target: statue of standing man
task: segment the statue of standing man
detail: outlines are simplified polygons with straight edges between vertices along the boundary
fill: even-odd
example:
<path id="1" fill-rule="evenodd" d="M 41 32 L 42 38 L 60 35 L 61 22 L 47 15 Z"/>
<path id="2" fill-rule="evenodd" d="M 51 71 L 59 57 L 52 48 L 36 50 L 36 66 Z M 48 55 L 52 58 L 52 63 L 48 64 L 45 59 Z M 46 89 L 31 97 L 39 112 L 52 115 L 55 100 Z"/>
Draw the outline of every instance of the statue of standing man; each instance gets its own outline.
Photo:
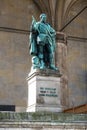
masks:
<path id="1" fill-rule="evenodd" d="M 56 33 L 54 29 L 46 22 L 47 17 L 46 14 L 41 14 L 40 16 L 40 20 L 39 22 L 35 22 L 37 21 L 33 18 L 35 17 L 32 17 L 32 22 L 30 35 L 29 40 L 30 38 L 30 53 L 32 56 L 32 68 L 35 69 L 39 68 L 40 69 L 48 69 L 57 70 L 56 66 L 55 68 L 54 56 L 56 45 L 55 39 Z"/>

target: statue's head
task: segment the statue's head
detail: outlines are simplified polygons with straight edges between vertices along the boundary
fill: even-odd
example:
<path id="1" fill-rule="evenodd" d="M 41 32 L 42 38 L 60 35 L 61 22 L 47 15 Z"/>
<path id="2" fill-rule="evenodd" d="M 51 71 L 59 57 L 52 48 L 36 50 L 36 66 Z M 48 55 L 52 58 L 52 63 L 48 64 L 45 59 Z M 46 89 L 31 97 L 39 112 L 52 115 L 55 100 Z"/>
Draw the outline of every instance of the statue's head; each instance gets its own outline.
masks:
<path id="1" fill-rule="evenodd" d="M 40 16 L 40 21 L 42 22 L 46 22 L 47 16 L 46 14 L 42 13 Z"/>

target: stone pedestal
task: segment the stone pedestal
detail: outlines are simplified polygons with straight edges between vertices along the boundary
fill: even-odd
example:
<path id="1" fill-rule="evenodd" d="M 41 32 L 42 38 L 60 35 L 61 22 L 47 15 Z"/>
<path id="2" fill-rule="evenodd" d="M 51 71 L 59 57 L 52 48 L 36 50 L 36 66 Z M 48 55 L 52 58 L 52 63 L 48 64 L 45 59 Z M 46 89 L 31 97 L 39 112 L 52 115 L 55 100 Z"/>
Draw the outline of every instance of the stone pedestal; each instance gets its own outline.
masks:
<path id="1" fill-rule="evenodd" d="M 35 70 L 34 72 L 30 73 L 27 79 L 28 81 L 28 105 L 27 112 L 45 111 L 52 112 L 60 112 L 62 111 L 64 107 L 61 104 L 61 96 L 60 79 L 61 75 L 60 74 L 58 71 L 46 70 L 42 71 L 44 70 Z"/>

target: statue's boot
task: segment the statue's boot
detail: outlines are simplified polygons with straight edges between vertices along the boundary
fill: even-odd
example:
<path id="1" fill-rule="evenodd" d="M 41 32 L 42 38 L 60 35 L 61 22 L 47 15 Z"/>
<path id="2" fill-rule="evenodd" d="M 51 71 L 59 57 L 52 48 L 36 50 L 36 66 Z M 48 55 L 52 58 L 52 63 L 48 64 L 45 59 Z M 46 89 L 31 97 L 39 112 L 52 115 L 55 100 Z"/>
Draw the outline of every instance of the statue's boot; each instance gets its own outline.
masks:
<path id="1" fill-rule="evenodd" d="M 56 68 L 54 64 L 51 64 L 49 67 L 49 68 L 54 70 L 58 70 L 57 66 Z"/>
<path id="2" fill-rule="evenodd" d="M 49 64 L 49 68 L 54 70 L 58 70 L 58 69 L 54 64 L 54 58 L 52 54 L 48 55 L 50 56 L 49 62 L 50 60 Z"/>
<path id="3" fill-rule="evenodd" d="M 40 60 L 40 69 L 45 69 L 46 67 L 45 66 L 45 62 L 44 64 L 43 60 Z"/>
<path id="4" fill-rule="evenodd" d="M 40 48 L 39 47 L 40 51 L 38 54 L 39 59 L 40 63 L 40 67 L 38 68 L 42 69 L 45 69 L 46 68 L 45 65 L 43 58 L 44 58 L 42 51 L 43 53 L 43 47 L 41 46 L 39 46 Z"/>

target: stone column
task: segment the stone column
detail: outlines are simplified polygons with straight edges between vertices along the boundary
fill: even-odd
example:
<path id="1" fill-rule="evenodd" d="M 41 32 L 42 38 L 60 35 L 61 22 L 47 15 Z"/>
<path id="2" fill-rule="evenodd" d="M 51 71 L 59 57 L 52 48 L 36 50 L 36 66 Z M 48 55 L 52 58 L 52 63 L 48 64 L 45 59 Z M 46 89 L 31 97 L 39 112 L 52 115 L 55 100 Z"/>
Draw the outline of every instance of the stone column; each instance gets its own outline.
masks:
<path id="1" fill-rule="evenodd" d="M 56 38 L 57 42 L 57 47 L 55 55 L 55 60 L 56 58 L 55 63 L 58 68 L 59 66 L 60 73 L 62 74 L 61 79 L 61 85 L 60 83 L 61 89 L 61 103 L 64 107 L 65 106 L 67 107 L 64 109 L 68 108 L 69 103 L 67 102 L 69 101 L 68 96 L 68 82 L 67 69 L 67 65 L 66 61 L 67 55 L 67 44 L 66 35 L 63 33 L 57 32 L 57 40 Z"/>

